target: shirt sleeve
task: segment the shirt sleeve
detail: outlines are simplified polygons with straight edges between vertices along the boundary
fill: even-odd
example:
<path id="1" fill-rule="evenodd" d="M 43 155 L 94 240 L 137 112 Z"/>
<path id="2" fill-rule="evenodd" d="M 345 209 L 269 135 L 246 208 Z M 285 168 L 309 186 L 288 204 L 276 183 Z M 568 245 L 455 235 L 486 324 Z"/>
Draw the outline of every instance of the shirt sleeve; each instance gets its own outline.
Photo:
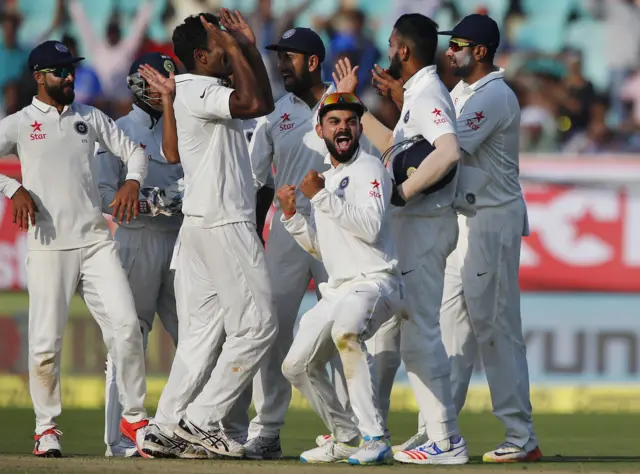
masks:
<path id="1" fill-rule="evenodd" d="M 0 157 L 2 157 L 16 153 L 16 149 L 18 136 L 18 129 L 19 117 L 16 113 L 5 118 L 0 121 Z M 22 185 L 16 180 L 7 176 L 0 174 L 0 190 L 7 198 L 11 198 Z"/>
<path id="2" fill-rule="evenodd" d="M 410 114 L 415 114 L 414 120 L 418 120 L 418 128 L 421 134 L 427 141 L 433 145 L 440 136 L 447 134 L 456 134 L 456 121 L 455 110 L 452 104 L 448 93 L 443 90 L 443 93 L 429 91 L 421 95 L 409 111 Z"/>
<path id="3" fill-rule="evenodd" d="M 103 149 L 99 149 L 96 154 L 95 158 L 98 170 L 98 187 L 101 195 L 102 209 L 103 213 L 111 214 L 112 210 L 109 206 L 113 201 L 116 193 L 123 183 L 125 174 L 125 166 L 123 162 L 111 153 Z"/>
<path id="4" fill-rule="evenodd" d="M 392 191 L 392 185 L 390 176 L 382 164 L 378 161 L 369 163 L 361 169 L 352 177 L 353 183 L 346 185 L 355 187 L 355 199 L 351 202 L 347 202 L 324 188 L 311 199 L 315 211 L 325 213 L 340 226 L 370 245 L 377 241 L 382 225 L 385 213 L 390 203 Z"/>
<path id="5" fill-rule="evenodd" d="M 142 185 L 147 174 L 148 168 L 148 163 L 142 148 L 132 141 L 115 123 L 112 119 L 108 117 L 101 111 L 94 109 L 94 115 L 96 124 L 98 141 L 102 149 L 110 152 L 121 159 L 127 166 L 127 174 L 124 180 L 136 180 Z"/>
<path id="6" fill-rule="evenodd" d="M 183 101 L 186 109 L 194 116 L 207 120 L 228 120 L 232 119 L 230 108 L 230 97 L 234 90 L 230 88 L 214 83 L 206 83 L 198 80 L 195 84 L 185 88 L 184 100 Z"/>
<path id="7" fill-rule="evenodd" d="M 249 152 L 254 178 L 254 185 L 255 189 L 259 189 L 267 184 L 273 159 L 273 143 L 269 131 L 269 124 L 266 117 L 262 117 L 258 122 L 254 131 L 249 147 Z"/>
<path id="8" fill-rule="evenodd" d="M 322 261 L 313 212 L 312 211 L 310 218 L 308 219 L 299 213 L 297 213 L 286 221 L 283 214 L 280 218 L 283 223 L 285 228 L 298 244 L 301 247 L 308 253 L 316 259 Z"/>
<path id="9" fill-rule="evenodd" d="M 502 123 L 505 115 L 509 114 L 509 109 L 508 105 L 504 99 L 495 96 L 482 98 L 481 94 L 476 93 L 466 101 L 457 119 L 457 134 L 460 146 L 467 154 L 474 154 L 477 149 Z"/>

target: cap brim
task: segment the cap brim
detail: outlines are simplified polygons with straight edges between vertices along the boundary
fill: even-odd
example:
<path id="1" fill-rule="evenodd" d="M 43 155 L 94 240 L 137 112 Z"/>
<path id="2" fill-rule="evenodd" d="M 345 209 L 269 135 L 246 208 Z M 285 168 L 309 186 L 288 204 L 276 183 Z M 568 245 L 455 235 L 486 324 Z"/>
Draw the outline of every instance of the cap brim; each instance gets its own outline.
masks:
<path id="1" fill-rule="evenodd" d="M 442 31 L 438 32 L 438 35 L 443 35 L 454 36 L 454 32 L 452 30 L 450 31 Z"/>
<path id="2" fill-rule="evenodd" d="M 68 59 L 60 62 L 56 62 L 50 65 L 50 67 L 59 66 L 63 66 L 77 63 L 85 59 L 84 57 L 72 57 Z"/>

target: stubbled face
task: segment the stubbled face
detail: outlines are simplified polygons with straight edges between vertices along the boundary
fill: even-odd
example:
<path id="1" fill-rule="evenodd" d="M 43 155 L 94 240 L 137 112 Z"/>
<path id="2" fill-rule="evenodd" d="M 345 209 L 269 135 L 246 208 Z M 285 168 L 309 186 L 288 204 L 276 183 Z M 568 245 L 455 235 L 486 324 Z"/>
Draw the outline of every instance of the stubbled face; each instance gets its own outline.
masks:
<path id="1" fill-rule="evenodd" d="M 400 41 L 396 30 L 394 29 L 389 39 L 388 55 L 390 63 L 388 71 L 391 76 L 395 79 L 399 79 L 401 77 L 403 65 L 400 55 L 399 56 Z"/>
<path id="2" fill-rule="evenodd" d="M 43 83 L 45 91 L 53 100 L 62 105 L 69 105 L 75 100 L 75 73 L 72 67 L 62 68 L 70 73 L 65 75 L 65 77 L 56 77 L 55 73 L 45 72 L 36 73 L 43 75 L 44 83 Z"/>
<path id="3" fill-rule="evenodd" d="M 317 132 L 320 137 L 324 139 L 327 148 L 331 155 L 338 161 L 342 163 L 348 162 L 354 155 L 358 149 L 360 137 L 362 133 L 362 128 L 359 117 L 356 112 L 348 110 L 334 110 L 326 113 L 321 122 L 317 127 Z"/>
<path id="4" fill-rule="evenodd" d="M 472 74 L 476 67 L 477 63 L 474 53 L 476 45 L 464 39 L 452 37 L 450 41 L 449 46 L 445 54 L 449 62 L 453 75 L 461 78 L 465 78 Z"/>
<path id="5" fill-rule="evenodd" d="M 278 51 L 278 58 L 277 67 L 282 79 L 286 91 L 295 94 L 309 90 L 311 86 L 311 73 L 308 59 L 305 55 L 300 53 Z"/>

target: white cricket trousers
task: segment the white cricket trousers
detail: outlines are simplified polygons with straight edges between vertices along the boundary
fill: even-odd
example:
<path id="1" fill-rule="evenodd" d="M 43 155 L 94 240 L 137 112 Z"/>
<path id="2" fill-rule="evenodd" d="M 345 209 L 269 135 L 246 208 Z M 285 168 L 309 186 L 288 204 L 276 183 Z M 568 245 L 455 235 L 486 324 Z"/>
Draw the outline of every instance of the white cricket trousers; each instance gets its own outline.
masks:
<path id="1" fill-rule="evenodd" d="M 441 441 L 459 434 L 457 415 L 452 397 L 450 377 L 451 367 L 443 344 L 440 326 L 440 308 L 443 295 L 444 275 L 447 258 L 455 248 L 458 235 L 458 227 L 456 213 L 451 209 L 441 216 L 429 218 L 406 216 L 394 216 L 394 230 L 398 245 L 399 260 L 406 291 L 402 310 L 400 314 L 400 351 L 417 404 L 425 420 L 428 436 L 434 441 Z M 389 340 L 386 347 L 393 346 L 393 328 L 387 328 Z"/>
<path id="2" fill-rule="evenodd" d="M 178 338 L 178 322 L 174 289 L 174 272 L 169 268 L 178 231 L 168 231 L 150 230 L 146 227 L 138 228 L 129 228 L 119 225 L 114 237 L 119 244 L 119 255 L 130 285 L 143 337 L 143 346 L 146 352 L 149 333 L 153 326 L 154 317 L 157 313 L 164 327 L 170 335 L 176 345 Z M 116 368 L 112 358 L 108 354 L 106 366 L 105 407 L 105 444 L 115 445 L 121 438 L 119 427 L 122 409 L 119 399 L 116 382 Z"/>
<path id="3" fill-rule="evenodd" d="M 137 422 L 146 417 L 144 402 L 146 391 L 145 366 L 142 337 L 130 287 L 118 254 L 117 243 L 109 239 L 83 248 L 57 251 L 28 251 L 26 261 L 29 302 L 29 370 L 30 390 L 36 417 L 36 435 L 56 426 L 56 419 L 61 413 L 60 372 L 60 356 L 64 331 L 68 317 L 70 301 L 77 290 L 83 299 L 91 314 L 100 326 L 107 349 L 117 366 L 123 368 L 116 373 L 116 382 L 123 407 L 123 417 L 130 422 Z"/>
<path id="4" fill-rule="evenodd" d="M 257 371 L 260 363 L 276 337 L 277 322 L 273 314 L 272 300 L 262 246 L 252 223 L 229 224 L 213 228 L 201 228 L 189 222 L 186 218 L 180 232 L 180 241 L 176 258 L 176 292 L 179 317 L 179 338 L 176 353 L 167 384 L 162 393 L 156 415 L 156 423 L 173 425 L 180 414 L 204 429 L 217 429 L 221 420 L 228 414 Z"/>
<path id="5" fill-rule="evenodd" d="M 459 217 L 460 235 L 457 248 L 448 259 L 441 318 L 443 339 L 452 365 L 452 388 L 458 413 L 464 405 L 474 365 L 479 351 L 489 385 L 494 413 L 506 428 L 506 440 L 526 449 L 533 449 L 537 444 L 533 428 L 526 349 L 522 331 L 520 305 L 519 272 L 521 241 L 526 218 L 526 209 L 523 199 L 504 206 L 480 209 L 474 218 Z"/>
<path id="6" fill-rule="evenodd" d="M 376 276 L 370 275 L 367 280 L 346 283 L 335 289 L 328 289 L 325 284 L 321 289 L 323 297 L 314 308 L 303 315 L 295 338 L 282 366 L 282 373 L 305 397 L 333 435 L 338 441 L 347 442 L 358 436 L 383 436 L 384 426 L 376 398 L 375 379 L 375 368 L 364 342 L 372 336 L 400 307 L 401 292 L 399 279 L 388 276 Z M 352 416 L 341 404 L 327 371 L 326 364 L 337 352 L 342 362 L 349 399 L 357 420 L 357 426 Z"/>

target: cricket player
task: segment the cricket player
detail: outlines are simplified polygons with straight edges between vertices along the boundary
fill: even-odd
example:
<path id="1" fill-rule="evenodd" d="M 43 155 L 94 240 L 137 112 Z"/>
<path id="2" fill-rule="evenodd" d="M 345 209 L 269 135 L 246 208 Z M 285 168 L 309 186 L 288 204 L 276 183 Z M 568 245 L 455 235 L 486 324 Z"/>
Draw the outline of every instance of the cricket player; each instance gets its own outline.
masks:
<path id="1" fill-rule="evenodd" d="M 173 272 L 169 268 L 174 246 L 183 216 L 178 212 L 169 217 L 165 209 L 162 214 L 143 213 L 132 223 L 120 223 L 114 237 L 119 244 L 119 253 L 131 287 L 142 334 L 145 351 L 156 312 L 176 345 L 178 336 L 178 323 L 174 290 Z M 148 64 L 168 77 L 176 71 L 176 65 L 170 57 L 157 53 L 149 53 L 138 58 L 131 66 L 127 80 L 128 87 L 133 92 L 133 110 L 126 116 L 115 121 L 130 139 L 142 147 L 148 159 L 148 173 L 143 185 L 146 188 L 159 188 L 166 190 L 184 176 L 180 164 L 169 164 L 161 152 L 162 140 L 162 101 L 161 94 L 148 85 L 137 70 L 143 64 Z M 126 438 L 121 438 L 118 426 L 121 415 L 121 407 L 115 382 L 117 370 L 110 354 L 106 362 L 105 429 L 106 456 L 128 456 L 138 452 Z M 124 180 L 127 173 L 127 166 L 107 151 L 100 149 L 96 157 L 99 170 L 98 185 L 102 198 L 103 211 L 108 212 L 115 193 Z M 148 205 L 145 196 L 141 196 L 141 205 Z"/>
<path id="2" fill-rule="evenodd" d="M 112 239 L 102 208 L 95 170 L 94 143 L 123 160 L 128 170 L 120 189 L 115 193 L 109 207 L 120 222 L 131 223 L 138 214 L 140 186 L 147 174 L 147 160 L 143 151 L 108 117 L 94 107 L 74 103 L 74 67 L 83 57 L 73 57 L 63 44 L 57 41 L 46 41 L 32 50 L 27 63 L 37 83 L 37 94 L 30 105 L 0 122 L 0 156 L 16 152 L 22 164 L 23 184 L 0 174 L 0 191 L 13 200 L 15 224 L 22 230 L 28 230 L 27 281 L 29 296 L 29 383 L 36 419 L 34 455 L 46 457 L 60 457 L 62 452 L 56 419 L 61 413 L 60 374 L 60 354 L 71 298 L 77 290 L 100 326 L 106 346 L 118 370 L 116 380 L 123 409 L 119 430 L 140 449 L 147 424 L 144 402 L 146 388 L 143 343 L 132 293 L 118 254 L 118 246 Z"/>
<path id="3" fill-rule="evenodd" d="M 398 246 L 400 267 L 406 289 L 405 301 L 400 316 L 400 350 L 417 403 L 425 419 L 429 440 L 415 449 L 420 453 L 410 460 L 403 453 L 395 453 L 394 458 L 399 461 L 426 464 L 463 464 L 468 462 L 467 443 L 461 436 L 451 392 L 450 365 L 442 340 L 439 322 L 439 311 L 443 293 L 444 273 L 447 258 L 455 248 L 458 234 L 457 218 L 453 206 L 456 193 L 457 176 L 447 182 L 443 180 L 459 162 L 461 154 L 456 134 L 455 110 L 448 92 L 438 77 L 434 60 L 437 44 L 437 24 L 421 14 L 406 14 L 397 19 L 389 41 L 390 75 L 404 82 L 404 101 L 400 120 L 392 132 L 369 114 L 363 116 L 364 131 L 379 150 L 402 149 L 412 144 L 412 139 L 420 135 L 435 148 L 405 182 L 395 187 L 393 202 L 400 204 L 393 209 L 393 225 Z M 338 63 L 335 77 L 339 91 L 354 91 L 357 84 L 356 68 L 352 69 L 346 60 Z"/>
<path id="4" fill-rule="evenodd" d="M 329 277 L 328 282 L 320 285 L 322 298 L 317 305 L 302 317 L 299 329 L 282 366 L 283 374 L 305 397 L 333 435 L 332 441 L 301 454 L 302 462 L 321 463 L 347 461 L 351 464 L 380 464 L 391 460 L 392 452 L 384 437 L 384 424 L 376 401 L 374 368 L 364 342 L 400 308 L 401 284 L 388 210 L 392 191 L 391 179 L 380 159 L 361 150 L 359 144 L 362 127 L 360 121 L 365 109 L 355 95 L 332 93 L 325 98 L 319 108 L 316 132 L 324 140 L 329 152 L 325 161 L 332 167 L 322 175 L 311 169 L 298 188 L 310 201 L 313 210 L 308 218 L 297 211 L 296 185 L 286 185 L 277 191 L 282 211 L 280 219 L 299 245 L 312 256 L 325 262 Z M 326 371 L 326 364 L 337 352 L 342 362 L 350 401 L 358 421 L 357 425 L 341 404 Z"/>
<path id="5" fill-rule="evenodd" d="M 175 82 L 176 94 L 173 109 L 177 131 L 179 158 L 184 170 L 185 192 L 182 209 L 184 216 L 176 258 L 176 289 L 188 290 L 188 297 L 179 297 L 177 303 L 180 325 L 185 321 L 186 331 L 181 329 L 176 354 L 169 378 L 160 400 L 154 426 L 144 443 L 150 450 L 157 449 L 158 433 L 169 434 L 219 455 L 234 457 L 244 457 L 244 447 L 225 433 L 220 424 L 254 376 L 262 359 L 273 342 L 277 331 L 277 322 L 273 316 L 271 296 L 262 247 L 255 227 L 255 198 L 250 160 L 241 121 L 271 113 L 274 108 L 272 93 L 263 61 L 255 45 L 255 36 L 240 14 L 220 9 L 220 22 L 227 31 L 220 30 L 217 18 L 211 14 L 189 17 L 173 33 L 174 50 L 188 72 L 177 77 Z M 187 405 L 176 427 L 171 415 L 179 403 Z M 217 78 L 230 76 L 234 77 L 235 89 L 220 85 Z"/>
<path id="6" fill-rule="evenodd" d="M 506 428 L 506 440 L 495 449 L 483 455 L 484 462 L 538 461 L 542 456 L 533 428 L 526 349 L 522 332 L 518 278 L 522 235 L 529 235 L 526 207 L 519 179 L 519 140 L 520 108 L 515 94 L 504 81 L 504 71 L 493 65 L 493 59 L 500 40 L 500 33 L 496 22 L 486 15 L 473 14 L 464 18 L 454 29 L 440 34 L 452 36 L 446 54 L 455 75 L 461 79 L 451 93 L 456 112 L 458 136 L 465 165 L 484 170 L 492 179 L 476 200 L 477 213 L 473 218 L 459 217 L 460 235 L 457 247 L 448 259 L 441 318 L 443 339 L 452 365 L 451 379 L 455 404 L 459 413 L 464 404 L 477 355 L 479 350 L 491 393 L 494 414 Z"/>

